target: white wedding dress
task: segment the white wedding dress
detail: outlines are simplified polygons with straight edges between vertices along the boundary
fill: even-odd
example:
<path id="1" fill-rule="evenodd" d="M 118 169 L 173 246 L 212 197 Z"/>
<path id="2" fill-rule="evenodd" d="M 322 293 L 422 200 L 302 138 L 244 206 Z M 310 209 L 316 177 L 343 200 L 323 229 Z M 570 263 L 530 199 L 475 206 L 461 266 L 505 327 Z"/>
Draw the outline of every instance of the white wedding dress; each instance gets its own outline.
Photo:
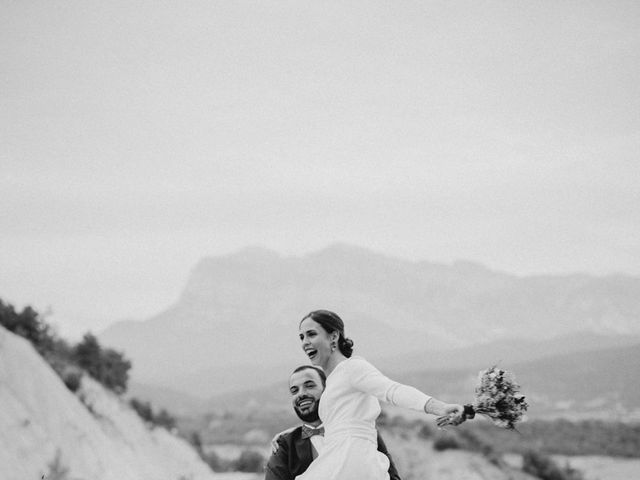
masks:
<path id="1" fill-rule="evenodd" d="M 388 458 L 377 450 L 377 435 L 375 422 L 381 410 L 379 400 L 396 405 L 424 412 L 424 406 L 430 397 L 414 388 L 393 381 L 385 376 L 363 358 L 355 356 L 340 362 L 328 377 L 325 390 L 320 399 L 319 414 L 325 428 L 324 445 L 318 456 L 304 473 L 296 477 L 296 480 L 389 480 L 388 470 L 389 462 Z"/>

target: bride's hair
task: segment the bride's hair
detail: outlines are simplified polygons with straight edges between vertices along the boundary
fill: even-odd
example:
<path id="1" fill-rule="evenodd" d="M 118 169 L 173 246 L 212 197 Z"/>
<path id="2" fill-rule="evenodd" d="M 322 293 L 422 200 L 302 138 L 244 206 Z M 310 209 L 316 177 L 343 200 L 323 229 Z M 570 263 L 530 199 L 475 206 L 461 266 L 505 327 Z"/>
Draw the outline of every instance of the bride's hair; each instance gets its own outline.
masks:
<path id="1" fill-rule="evenodd" d="M 315 310 L 306 315 L 301 321 L 300 323 L 306 319 L 309 318 L 321 325 L 325 331 L 330 334 L 334 332 L 338 332 L 339 336 L 337 345 L 340 352 L 347 358 L 352 357 L 354 342 L 345 336 L 344 329 L 344 323 L 340 317 L 333 312 L 326 310 Z"/>

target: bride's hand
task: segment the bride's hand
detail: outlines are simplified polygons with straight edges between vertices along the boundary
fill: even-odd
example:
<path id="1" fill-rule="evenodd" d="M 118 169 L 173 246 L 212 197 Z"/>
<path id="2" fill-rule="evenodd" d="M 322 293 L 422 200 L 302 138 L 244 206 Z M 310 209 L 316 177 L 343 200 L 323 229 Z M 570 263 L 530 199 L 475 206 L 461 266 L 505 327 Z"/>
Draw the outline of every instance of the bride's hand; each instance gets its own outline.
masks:
<path id="1" fill-rule="evenodd" d="M 270 443 L 271 445 L 271 452 L 274 456 L 277 452 L 279 447 L 278 446 L 278 441 L 279 437 L 292 431 L 298 427 L 292 427 L 290 428 L 285 430 L 278 433 L 272 438 Z"/>
<path id="2" fill-rule="evenodd" d="M 463 423 L 466 419 L 465 411 L 463 406 L 458 404 L 445 404 L 443 407 L 443 415 L 437 417 L 436 422 L 437 426 L 440 428 L 450 425 L 457 426 Z"/>

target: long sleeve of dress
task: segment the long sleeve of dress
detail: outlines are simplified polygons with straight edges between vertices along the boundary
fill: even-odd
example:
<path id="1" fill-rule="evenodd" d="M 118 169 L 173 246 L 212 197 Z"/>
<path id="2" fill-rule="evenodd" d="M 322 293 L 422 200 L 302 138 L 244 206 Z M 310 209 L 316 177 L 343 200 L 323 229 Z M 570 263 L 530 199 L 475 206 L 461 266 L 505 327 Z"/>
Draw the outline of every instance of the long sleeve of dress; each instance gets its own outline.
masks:
<path id="1" fill-rule="evenodd" d="M 362 358 L 354 357 L 349 360 L 350 376 L 350 382 L 354 388 L 372 395 L 381 401 L 402 407 L 419 411 L 424 411 L 425 404 L 431 397 L 413 387 L 396 382 L 390 379 L 384 375 L 372 365 Z"/>

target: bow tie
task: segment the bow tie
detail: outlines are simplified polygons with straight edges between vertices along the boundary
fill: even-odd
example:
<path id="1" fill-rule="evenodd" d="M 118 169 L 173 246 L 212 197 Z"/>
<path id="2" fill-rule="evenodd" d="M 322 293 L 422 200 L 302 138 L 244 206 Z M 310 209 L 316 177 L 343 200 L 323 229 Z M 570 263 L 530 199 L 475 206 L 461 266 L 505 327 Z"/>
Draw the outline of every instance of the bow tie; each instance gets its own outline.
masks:
<path id="1" fill-rule="evenodd" d="M 307 426 L 308 425 L 303 425 L 302 428 L 302 439 L 310 438 L 311 437 L 315 435 L 319 435 L 323 436 L 324 434 L 324 427 L 315 428 Z"/>

